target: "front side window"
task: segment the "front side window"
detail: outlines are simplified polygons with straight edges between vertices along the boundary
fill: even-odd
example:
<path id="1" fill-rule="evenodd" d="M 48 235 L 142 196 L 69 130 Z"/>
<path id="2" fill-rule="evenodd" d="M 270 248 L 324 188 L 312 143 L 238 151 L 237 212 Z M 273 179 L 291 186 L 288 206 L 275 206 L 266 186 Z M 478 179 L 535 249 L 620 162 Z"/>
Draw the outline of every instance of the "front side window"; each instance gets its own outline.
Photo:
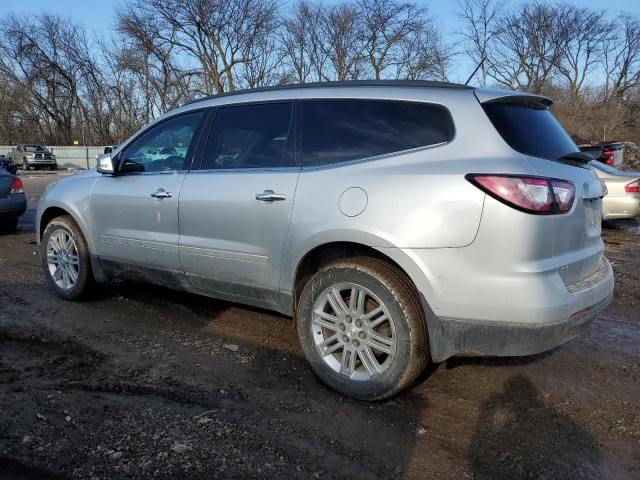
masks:
<path id="1" fill-rule="evenodd" d="M 217 112 L 203 157 L 201 169 L 236 169 L 289 167 L 295 164 L 292 152 L 293 142 L 292 143 L 293 130 L 292 125 L 293 109 L 291 103 L 270 103 L 264 104 L 224 107 Z"/>
<path id="2" fill-rule="evenodd" d="M 302 137 L 302 160 L 304 166 L 316 166 L 366 158 L 447 142 L 454 137 L 454 127 L 452 119 L 447 109 L 439 105 L 424 103 L 401 101 L 371 100 L 315 100 L 302 103 L 301 133 Z"/>
<path id="3" fill-rule="evenodd" d="M 185 168 L 185 161 L 189 159 L 192 153 L 196 130 L 203 116 L 203 112 L 193 112 L 164 121 L 148 130 L 128 146 L 122 153 L 121 173 L 160 172 L 181 170 Z"/>

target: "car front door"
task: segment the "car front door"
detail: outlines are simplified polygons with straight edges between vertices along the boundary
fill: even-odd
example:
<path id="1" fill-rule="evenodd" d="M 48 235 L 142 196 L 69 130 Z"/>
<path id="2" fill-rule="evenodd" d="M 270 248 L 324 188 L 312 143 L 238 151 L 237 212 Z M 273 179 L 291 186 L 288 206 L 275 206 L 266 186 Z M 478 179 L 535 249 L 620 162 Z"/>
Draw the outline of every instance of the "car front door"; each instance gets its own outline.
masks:
<path id="1" fill-rule="evenodd" d="M 188 174 L 181 192 L 179 210 L 181 262 L 192 288 L 224 298 L 235 299 L 259 305 L 278 303 L 279 276 L 284 244 L 288 233 L 296 186 L 300 169 L 296 166 L 294 139 L 294 104 L 285 102 L 223 107 L 218 109 L 202 157 L 201 165 Z"/>
<path id="2" fill-rule="evenodd" d="M 104 175 L 97 180 L 91 195 L 91 208 L 94 238 L 99 257 L 105 269 L 119 273 L 132 273 L 151 281 L 178 285 L 184 280 L 178 252 L 178 199 L 181 188 L 192 159 L 205 112 L 197 111 L 169 118 L 149 128 L 118 153 L 115 159 L 116 175 Z"/>

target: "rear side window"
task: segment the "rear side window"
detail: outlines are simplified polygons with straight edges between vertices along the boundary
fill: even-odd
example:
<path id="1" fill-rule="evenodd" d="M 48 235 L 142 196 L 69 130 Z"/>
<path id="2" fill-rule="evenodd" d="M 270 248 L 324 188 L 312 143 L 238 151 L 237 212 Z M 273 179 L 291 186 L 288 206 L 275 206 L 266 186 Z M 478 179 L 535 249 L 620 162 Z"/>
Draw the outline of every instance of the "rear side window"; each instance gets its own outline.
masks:
<path id="1" fill-rule="evenodd" d="M 227 169 L 272 168 L 294 166 L 292 131 L 293 108 L 291 103 L 271 103 L 220 108 L 216 115 L 211 133 L 204 152 L 202 169 Z"/>
<path id="2" fill-rule="evenodd" d="M 439 105 L 411 102 L 375 100 L 315 100 L 302 103 L 301 124 L 302 158 L 304 166 L 317 166 L 371 157 L 450 141 L 454 135 L 453 121 L 447 109 Z"/>
<path id="3" fill-rule="evenodd" d="M 484 103 L 483 108 L 495 128 L 510 147 L 519 152 L 531 156 L 554 160 L 558 160 L 564 155 L 578 151 L 577 147 L 558 121 L 546 107 L 537 107 L 525 104 L 509 103 Z"/>

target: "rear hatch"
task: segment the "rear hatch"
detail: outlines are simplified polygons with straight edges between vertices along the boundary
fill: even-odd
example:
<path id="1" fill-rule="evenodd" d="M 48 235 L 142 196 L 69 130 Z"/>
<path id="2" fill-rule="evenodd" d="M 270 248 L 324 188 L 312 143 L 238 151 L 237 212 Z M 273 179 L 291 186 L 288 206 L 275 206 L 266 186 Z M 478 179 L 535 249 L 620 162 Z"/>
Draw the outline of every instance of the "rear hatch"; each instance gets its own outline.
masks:
<path id="1" fill-rule="evenodd" d="M 603 245 L 601 238 L 602 198 L 606 193 L 605 187 L 589 167 L 588 162 L 591 158 L 581 152 L 550 111 L 551 100 L 545 97 L 523 94 L 487 95 L 477 94 L 487 115 L 496 129 L 511 148 L 524 156 L 538 175 L 571 182 L 575 187 L 575 198 L 573 208 L 567 213 L 547 216 L 547 221 L 553 222 L 553 234 L 548 240 L 552 254 L 564 283 L 569 286 L 596 272 L 601 264 Z"/>

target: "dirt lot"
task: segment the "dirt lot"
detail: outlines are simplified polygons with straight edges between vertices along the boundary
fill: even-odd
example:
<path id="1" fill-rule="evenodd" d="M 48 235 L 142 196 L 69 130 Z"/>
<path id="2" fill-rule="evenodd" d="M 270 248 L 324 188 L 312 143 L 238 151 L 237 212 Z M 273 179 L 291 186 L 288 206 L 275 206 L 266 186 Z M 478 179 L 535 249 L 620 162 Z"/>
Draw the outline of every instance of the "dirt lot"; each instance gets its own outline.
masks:
<path id="1" fill-rule="evenodd" d="M 0 237 L 0 479 L 81 478 L 423 478 L 454 479 L 575 478 L 640 479 L 640 224 L 620 223 L 604 230 L 607 252 L 614 265 L 617 282 L 615 300 L 596 321 L 588 334 L 546 354 L 522 359 L 455 359 L 429 368 L 413 388 L 389 402 L 370 404 L 343 398 L 319 383 L 302 358 L 290 319 L 264 311 L 134 283 L 105 286 L 98 299 L 82 303 L 63 302 L 47 291 L 35 251 L 34 220 L 37 197 L 55 175 L 24 175 L 31 206 L 16 234 Z"/>

